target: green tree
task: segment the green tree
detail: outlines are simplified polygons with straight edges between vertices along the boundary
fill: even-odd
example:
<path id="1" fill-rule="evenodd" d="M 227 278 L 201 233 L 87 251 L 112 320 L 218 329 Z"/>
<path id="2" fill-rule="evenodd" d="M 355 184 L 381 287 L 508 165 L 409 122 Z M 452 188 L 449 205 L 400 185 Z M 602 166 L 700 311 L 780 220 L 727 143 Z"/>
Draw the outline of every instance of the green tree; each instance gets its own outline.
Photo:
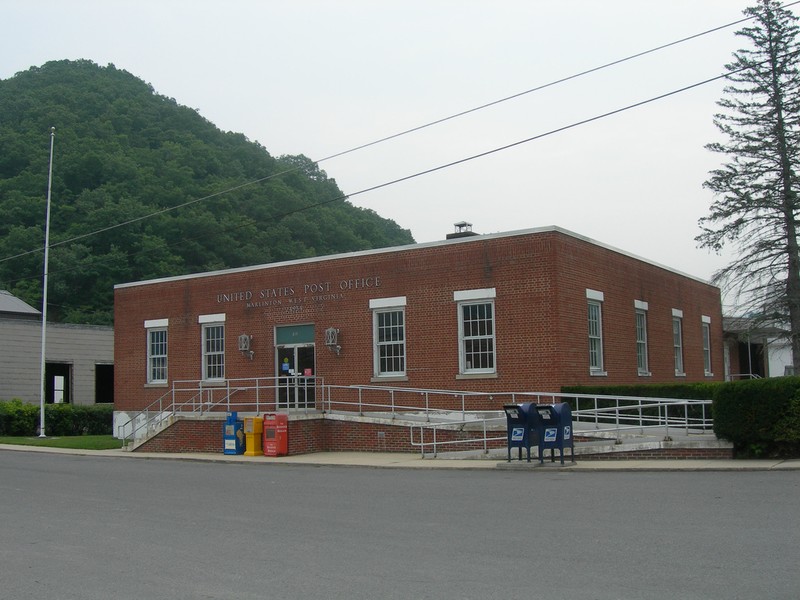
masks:
<path id="1" fill-rule="evenodd" d="M 758 4 L 745 10 L 752 22 L 736 33 L 750 42 L 747 47 L 734 52 L 732 62 L 726 65 L 728 83 L 718 104 L 722 110 L 713 120 L 726 141 L 707 145 L 709 149 L 723 155 L 726 161 L 722 168 L 712 171 L 704 185 L 717 195 L 708 215 L 699 221 L 703 233 L 695 239 L 703 246 L 719 250 L 728 242 L 735 248 L 735 259 L 715 275 L 715 281 L 737 294 L 740 310 L 764 320 L 789 324 L 795 371 L 800 373 L 800 253 L 797 240 L 798 194 L 797 166 L 800 155 L 800 88 L 798 31 L 797 18 L 774 0 L 759 0 Z"/>

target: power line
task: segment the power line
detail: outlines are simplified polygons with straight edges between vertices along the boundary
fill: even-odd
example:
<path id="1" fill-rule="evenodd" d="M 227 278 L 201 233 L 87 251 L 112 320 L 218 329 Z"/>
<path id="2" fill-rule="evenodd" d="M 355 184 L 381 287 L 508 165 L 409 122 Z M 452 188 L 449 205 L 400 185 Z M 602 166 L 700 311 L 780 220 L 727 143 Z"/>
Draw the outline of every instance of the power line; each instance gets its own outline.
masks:
<path id="1" fill-rule="evenodd" d="M 630 55 L 520 92 L 408 129 L 333 154 L 313 161 L 314 165 L 336 158 L 440 124 L 539 91 L 648 55 L 739 24 L 755 18 L 747 17 L 729 23 Z M 290 173 L 301 170 L 303 166 L 297 166 L 208 195 L 156 211 L 119 223 L 51 244 L 51 248 L 67 244 L 169 212 L 211 199 Z M 42 248 L 38 248 L 0 259 L 0 263 L 40 252 Z M 384 187 L 390 184 L 384 184 L 348 195 L 353 196 Z M 796 0 L 784 7 L 800 4 L 800 0 Z M 432 170 L 438 170 L 445 167 L 440 167 Z"/>

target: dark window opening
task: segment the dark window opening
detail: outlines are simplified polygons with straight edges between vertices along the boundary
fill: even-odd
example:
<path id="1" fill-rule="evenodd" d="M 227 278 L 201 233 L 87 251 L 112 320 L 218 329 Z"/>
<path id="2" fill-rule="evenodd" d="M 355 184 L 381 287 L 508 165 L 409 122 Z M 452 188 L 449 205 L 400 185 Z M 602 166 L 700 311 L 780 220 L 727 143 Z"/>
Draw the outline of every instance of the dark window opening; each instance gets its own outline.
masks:
<path id="1" fill-rule="evenodd" d="M 739 364 L 740 372 L 745 378 L 760 377 L 765 377 L 765 371 L 764 348 L 763 344 L 757 343 L 753 343 L 739 342 Z"/>
<path id="2" fill-rule="evenodd" d="M 114 403 L 114 365 L 104 364 L 97 364 L 95 367 L 95 394 L 94 403 Z"/>

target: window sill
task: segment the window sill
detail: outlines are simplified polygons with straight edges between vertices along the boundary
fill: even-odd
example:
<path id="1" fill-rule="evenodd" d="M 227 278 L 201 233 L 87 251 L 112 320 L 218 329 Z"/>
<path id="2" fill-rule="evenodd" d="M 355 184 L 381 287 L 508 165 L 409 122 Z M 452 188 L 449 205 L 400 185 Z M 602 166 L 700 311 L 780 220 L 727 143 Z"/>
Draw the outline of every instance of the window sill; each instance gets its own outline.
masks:
<path id="1" fill-rule="evenodd" d="M 223 379 L 217 379 L 213 380 L 201 380 L 199 385 L 202 387 L 222 387 L 227 385 L 227 380 Z"/>
<path id="2" fill-rule="evenodd" d="M 686 377 L 686 373 L 684 372 L 675 372 L 675 377 Z"/>
<path id="3" fill-rule="evenodd" d="M 455 379 L 458 380 L 483 379 L 494 379 L 498 378 L 498 374 L 495 371 L 494 373 L 460 373 L 456 375 Z"/>
<path id="4" fill-rule="evenodd" d="M 609 374 L 605 371 L 590 371 L 590 376 L 595 377 L 605 377 Z"/>
<path id="5" fill-rule="evenodd" d="M 370 379 L 371 383 L 396 382 L 406 382 L 409 380 L 407 376 L 399 376 L 393 375 L 391 376 L 374 376 Z"/>
<path id="6" fill-rule="evenodd" d="M 639 371 L 638 376 L 643 377 L 652 377 L 652 373 L 648 371 L 649 372 L 640 372 Z"/>
<path id="7" fill-rule="evenodd" d="M 146 388 L 167 388 L 169 387 L 169 383 L 165 381 L 166 382 L 157 382 L 147 383 L 143 386 Z"/>
<path id="8" fill-rule="evenodd" d="M 714 376 L 715 375 L 711 372 L 705 372 L 704 375 L 705 377 L 709 377 L 710 378 Z"/>

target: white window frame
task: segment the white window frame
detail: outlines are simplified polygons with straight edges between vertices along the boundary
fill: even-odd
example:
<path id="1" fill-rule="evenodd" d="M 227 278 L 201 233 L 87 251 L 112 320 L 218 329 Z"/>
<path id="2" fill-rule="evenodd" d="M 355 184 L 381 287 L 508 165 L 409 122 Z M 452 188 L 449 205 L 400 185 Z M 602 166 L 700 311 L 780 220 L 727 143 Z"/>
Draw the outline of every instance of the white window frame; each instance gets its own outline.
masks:
<path id="1" fill-rule="evenodd" d="M 370 300 L 370 308 L 373 314 L 373 373 L 375 378 L 392 378 L 405 377 L 407 364 L 406 351 L 406 326 L 405 307 L 407 303 L 406 296 L 401 297 L 385 298 Z M 400 321 L 383 329 L 392 329 L 399 333 L 399 339 L 381 340 L 381 319 L 387 315 L 399 315 Z M 384 360 L 394 361 L 399 360 L 402 368 L 398 370 L 382 370 L 382 364 Z M 401 351 L 397 354 L 387 358 L 383 351 L 389 351 L 393 348 Z"/>
<path id="2" fill-rule="evenodd" d="M 457 306 L 459 354 L 459 376 L 493 376 L 497 374 L 496 345 L 496 312 L 495 308 L 496 288 L 485 288 L 481 289 L 453 291 L 453 299 Z M 466 331 L 464 314 L 466 308 L 484 306 L 488 315 L 481 319 L 488 327 L 488 331 L 475 334 Z M 468 357 L 473 355 L 483 356 L 486 360 L 487 366 L 473 366 Z M 488 348 L 476 350 L 469 348 L 475 343 L 481 345 L 485 344 Z"/>
<path id="3" fill-rule="evenodd" d="M 711 318 L 702 314 L 701 319 L 702 336 L 704 369 L 704 375 L 709 377 L 713 376 L 712 368 L 711 337 Z"/>
<path id="4" fill-rule="evenodd" d="M 201 377 L 202 381 L 217 382 L 225 380 L 225 324 L 226 316 L 223 312 L 222 314 L 200 315 L 197 322 L 201 325 L 201 343 L 202 359 L 201 366 L 202 370 Z M 222 332 L 218 339 L 212 340 L 208 340 L 208 334 L 213 331 L 217 331 Z M 209 342 L 216 342 L 217 348 L 209 349 Z M 215 358 L 217 362 L 212 362 Z"/>
<path id="5" fill-rule="evenodd" d="M 673 348 L 675 372 L 675 376 L 685 376 L 685 369 L 683 351 L 683 337 L 682 333 L 683 327 L 683 311 L 679 309 L 672 309 Z"/>
<path id="6" fill-rule="evenodd" d="M 164 384 L 168 382 L 168 319 L 145 320 L 144 325 L 146 332 L 147 356 L 147 375 L 146 380 L 148 384 Z M 153 353 L 155 343 L 163 347 L 163 353 Z M 156 335 L 163 335 L 163 341 L 157 341 L 153 339 Z M 163 377 L 157 376 L 157 371 L 159 375 L 163 372 Z"/>
<path id="7" fill-rule="evenodd" d="M 608 374 L 605 370 L 603 344 L 603 320 L 602 311 L 604 300 L 604 293 L 596 290 L 586 289 L 587 307 L 588 360 L 590 376 L 604 376 Z"/>
<path id="8" fill-rule="evenodd" d="M 636 343 L 637 371 L 639 376 L 650 376 L 649 363 L 648 335 L 647 326 L 647 315 L 649 306 L 647 302 L 636 300 L 634 302 L 636 325 Z"/>

